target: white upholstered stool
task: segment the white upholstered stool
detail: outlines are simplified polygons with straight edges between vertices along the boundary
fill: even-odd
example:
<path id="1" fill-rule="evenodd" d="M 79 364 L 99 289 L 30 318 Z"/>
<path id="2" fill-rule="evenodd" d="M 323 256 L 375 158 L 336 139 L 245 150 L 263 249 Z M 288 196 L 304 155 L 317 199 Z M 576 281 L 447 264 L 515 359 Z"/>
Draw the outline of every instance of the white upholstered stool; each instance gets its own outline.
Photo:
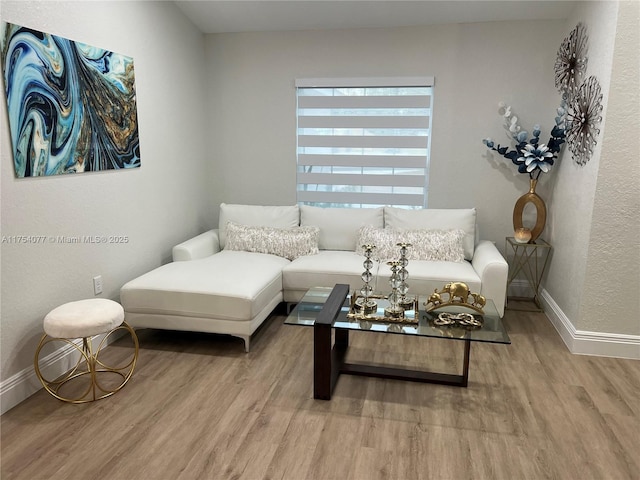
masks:
<path id="1" fill-rule="evenodd" d="M 134 331 L 124 320 L 124 309 L 119 303 L 106 299 L 87 299 L 64 304 L 52 310 L 44 318 L 44 334 L 35 353 L 35 372 L 45 389 L 52 395 L 60 400 L 73 403 L 85 403 L 104 398 L 113 394 L 122 388 L 131 377 L 137 361 L 139 346 L 137 337 Z M 71 370 L 54 380 L 48 380 L 44 377 L 40 368 L 40 355 L 45 346 L 56 342 L 63 344 L 64 350 L 69 351 L 76 350 L 77 360 L 72 362 Z M 119 358 L 104 360 L 103 348 L 108 345 L 108 338 L 120 330 L 126 330 L 131 336 L 134 350 L 126 349 L 123 355 L 111 355 Z M 95 350 L 93 336 L 104 335 Z M 47 348 L 46 353 L 59 352 L 58 347 Z"/>

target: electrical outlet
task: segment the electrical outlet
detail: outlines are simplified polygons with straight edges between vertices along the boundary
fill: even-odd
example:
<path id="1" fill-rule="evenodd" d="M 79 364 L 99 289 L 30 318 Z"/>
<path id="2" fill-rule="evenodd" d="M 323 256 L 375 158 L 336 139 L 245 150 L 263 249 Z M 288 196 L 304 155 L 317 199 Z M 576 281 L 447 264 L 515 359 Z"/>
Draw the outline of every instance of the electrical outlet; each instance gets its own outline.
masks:
<path id="1" fill-rule="evenodd" d="M 100 275 L 93 277 L 94 295 L 98 295 L 102 293 L 103 291 L 103 282 L 102 277 L 103 276 Z"/>

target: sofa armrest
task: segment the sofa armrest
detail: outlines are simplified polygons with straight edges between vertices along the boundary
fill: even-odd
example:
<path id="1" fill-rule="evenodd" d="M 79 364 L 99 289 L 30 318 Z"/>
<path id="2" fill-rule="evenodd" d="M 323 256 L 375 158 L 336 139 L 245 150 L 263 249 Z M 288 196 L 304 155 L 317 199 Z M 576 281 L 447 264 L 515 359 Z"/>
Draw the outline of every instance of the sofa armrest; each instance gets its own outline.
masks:
<path id="1" fill-rule="evenodd" d="M 220 251 L 220 246 L 218 234 L 218 229 L 212 229 L 177 245 L 173 247 L 172 253 L 173 261 L 185 261 L 198 259 L 207 257 Z"/>
<path id="2" fill-rule="evenodd" d="M 493 301 L 500 316 L 502 317 L 505 309 L 508 273 L 508 264 L 497 248 L 494 243 L 485 240 L 477 244 L 472 261 L 472 266 L 477 273 L 481 280 L 481 290 L 480 294 Z"/>

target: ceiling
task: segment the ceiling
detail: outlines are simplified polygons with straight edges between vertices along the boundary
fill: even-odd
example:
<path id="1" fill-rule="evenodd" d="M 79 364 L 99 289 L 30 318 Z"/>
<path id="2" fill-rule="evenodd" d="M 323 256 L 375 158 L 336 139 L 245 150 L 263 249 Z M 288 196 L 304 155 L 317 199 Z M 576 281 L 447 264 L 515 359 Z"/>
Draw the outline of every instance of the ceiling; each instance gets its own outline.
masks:
<path id="1" fill-rule="evenodd" d="M 204 33 L 336 29 L 410 26 L 495 21 L 566 19 L 576 1 L 535 0 L 488 1 L 482 0 L 416 0 L 412 1 L 398 0 L 342 0 L 291 0 L 287 1 L 269 0 L 201 0 L 197 1 L 175 0 L 174 4 Z"/>

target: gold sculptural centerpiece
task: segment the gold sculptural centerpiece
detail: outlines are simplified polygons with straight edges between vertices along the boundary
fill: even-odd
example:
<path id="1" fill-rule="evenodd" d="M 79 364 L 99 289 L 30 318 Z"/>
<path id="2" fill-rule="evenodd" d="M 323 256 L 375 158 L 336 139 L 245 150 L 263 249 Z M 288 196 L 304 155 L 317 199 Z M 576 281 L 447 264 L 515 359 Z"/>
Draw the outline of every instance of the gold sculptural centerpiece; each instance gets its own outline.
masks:
<path id="1" fill-rule="evenodd" d="M 424 304 L 428 313 L 437 309 L 448 306 L 461 306 L 469 308 L 481 314 L 484 313 L 483 308 L 486 302 L 486 298 L 478 293 L 472 293 L 467 285 L 462 282 L 452 282 L 447 284 L 439 292 L 436 288 Z"/>
<path id="2" fill-rule="evenodd" d="M 439 292 L 436 288 L 424 304 L 428 313 L 443 307 L 450 306 L 466 307 L 479 313 L 484 314 L 483 308 L 486 302 L 485 297 L 477 293 L 471 292 L 467 285 L 462 282 L 450 282 L 445 285 Z M 432 321 L 434 326 L 473 328 L 481 328 L 483 324 L 483 318 L 475 316 L 469 313 L 457 313 L 443 312 L 438 315 L 433 317 Z"/>

